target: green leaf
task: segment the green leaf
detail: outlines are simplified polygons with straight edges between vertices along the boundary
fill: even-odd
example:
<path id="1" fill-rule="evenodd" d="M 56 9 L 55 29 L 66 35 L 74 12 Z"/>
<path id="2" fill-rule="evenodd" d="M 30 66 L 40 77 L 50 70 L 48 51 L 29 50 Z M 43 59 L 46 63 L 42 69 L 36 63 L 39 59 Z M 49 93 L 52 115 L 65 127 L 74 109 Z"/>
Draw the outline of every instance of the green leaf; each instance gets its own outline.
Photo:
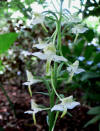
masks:
<path id="1" fill-rule="evenodd" d="M 35 1 L 36 0 L 25 0 L 25 3 L 29 5 Z"/>
<path id="2" fill-rule="evenodd" d="M 100 101 L 100 94 L 98 94 L 94 92 L 89 91 L 87 94 L 89 100 L 90 99 L 96 101 Z"/>
<path id="3" fill-rule="evenodd" d="M 88 60 L 88 59 L 93 57 L 93 53 L 95 52 L 96 47 L 95 47 L 92 45 L 88 46 L 86 46 L 84 54 L 85 59 Z"/>
<path id="4" fill-rule="evenodd" d="M 100 62 L 100 53 L 97 53 L 94 59 L 94 63 L 96 64 Z"/>
<path id="5" fill-rule="evenodd" d="M 57 72 L 57 76 L 61 75 L 60 74 L 60 72 L 64 64 L 65 63 L 61 63 L 58 67 Z"/>
<path id="6" fill-rule="evenodd" d="M 92 119 L 86 123 L 84 127 L 86 127 L 91 124 L 93 124 L 99 120 L 100 120 L 100 115 L 98 115 L 96 116 Z"/>
<path id="7" fill-rule="evenodd" d="M 66 45 L 62 45 L 62 52 L 64 57 L 66 57 L 67 54 L 71 54 L 71 52 L 68 46 Z"/>
<path id="8" fill-rule="evenodd" d="M 81 81 L 82 81 L 95 78 L 99 78 L 100 76 L 100 75 L 95 72 L 86 72 L 84 73 L 83 74 L 81 78 L 80 77 Z"/>
<path id="9" fill-rule="evenodd" d="M 94 30 L 92 29 L 88 29 L 90 30 L 87 30 L 84 34 L 85 37 L 88 42 L 91 42 L 94 37 L 95 37 Z"/>
<path id="10" fill-rule="evenodd" d="M 91 115 L 100 114 L 100 106 L 96 107 L 94 107 L 89 110 L 88 113 L 89 114 Z"/>
<path id="11" fill-rule="evenodd" d="M 5 52 L 6 51 L 7 51 L 17 38 L 18 34 L 14 33 L 8 33 L 4 34 L 1 34 L 0 37 L 0 54 Z"/>
<path id="12" fill-rule="evenodd" d="M 84 40 L 80 40 L 76 45 L 75 43 L 74 50 L 74 54 L 78 56 L 80 56 L 82 54 L 84 47 L 85 41 Z"/>
<path id="13" fill-rule="evenodd" d="M 34 94 L 41 94 L 47 96 L 49 96 L 49 94 L 44 92 L 34 92 Z"/>

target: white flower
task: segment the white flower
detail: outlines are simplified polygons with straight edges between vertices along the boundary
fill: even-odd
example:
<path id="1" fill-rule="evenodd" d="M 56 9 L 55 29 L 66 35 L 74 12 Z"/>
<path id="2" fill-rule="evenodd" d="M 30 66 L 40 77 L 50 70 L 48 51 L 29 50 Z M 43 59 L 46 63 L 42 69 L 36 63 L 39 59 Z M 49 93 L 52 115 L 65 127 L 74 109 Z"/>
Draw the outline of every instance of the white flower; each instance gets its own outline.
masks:
<path id="1" fill-rule="evenodd" d="M 36 121 L 35 114 L 41 111 L 46 110 L 46 109 L 41 108 L 37 105 L 33 99 L 31 99 L 31 110 L 25 111 L 24 113 L 32 114 L 33 116 L 34 124 L 36 124 Z"/>
<path id="2" fill-rule="evenodd" d="M 31 54 L 37 57 L 42 60 L 49 60 L 53 61 L 58 62 L 62 61 L 67 62 L 67 59 L 62 56 L 54 55 L 55 54 L 50 54 L 49 52 L 45 54 L 46 53 L 36 52 Z"/>
<path id="3" fill-rule="evenodd" d="M 67 70 L 69 73 L 69 77 L 67 83 L 70 83 L 71 82 L 74 75 L 74 74 L 78 74 L 85 71 L 84 69 L 78 68 L 79 64 L 79 61 L 77 59 L 73 64 L 68 67 L 67 66 Z"/>
<path id="4" fill-rule="evenodd" d="M 43 109 L 38 107 L 38 106 L 32 98 L 31 101 L 31 110 L 26 111 L 23 113 L 34 114 L 32 113 L 36 114 L 38 112 L 43 110 Z"/>
<path id="5" fill-rule="evenodd" d="M 32 19 L 32 23 L 33 25 L 38 24 L 43 24 L 45 18 L 46 17 L 41 14 L 42 13 L 32 12 L 34 13 L 34 17 Z"/>
<path id="6" fill-rule="evenodd" d="M 85 27 L 80 26 L 82 25 L 77 25 L 73 28 L 72 29 L 72 33 L 76 34 L 79 33 L 83 33 L 87 31 L 89 29 Z"/>
<path id="7" fill-rule="evenodd" d="M 48 45 L 44 43 L 42 44 L 43 43 L 34 45 L 32 46 L 35 47 L 39 49 L 43 49 Z"/>
<path id="8" fill-rule="evenodd" d="M 67 59 L 62 56 L 60 56 L 56 55 L 56 50 L 54 46 L 55 45 L 51 43 L 49 44 L 37 44 L 33 46 L 39 49 L 43 49 L 44 53 L 40 52 L 36 52 L 31 54 L 43 60 L 49 60 L 53 61 L 58 62 L 62 61 L 67 62 Z"/>
<path id="9" fill-rule="evenodd" d="M 70 19 L 69 17 L 69 22 L 72 23 L 78 24 L 77 23 L 81 22 L 81 19 L 74 15 L 71 15 Z"/>
<path id="10" fill-rule="evenodd" d="M 56 105 L 53 106 L 55 107 L 52 107 L 51 111 L 62 111 L 63 113 L 61 117 L 62 117 L 67 113 L 67 109 L 72 109 L 79 105 L 80 105 L 80 103 L 73 100 L 73 96 L 70 96 L 62 99 L 60 99 L 61 103 Z"/>
<path id="11" fill-rule="evenodd" d="M 42 60 L 46 60 L 47 58 L 47 57 L 44 53 L 38 52 L 34 52 L 36 53 L 32 53 L 32 55 L 37 57 Z"/>
<path id="12" fill-rule="evenodd" d="M 84 69 L 78 68 L 79 64 L 79 61 L 77 59 L 73 64 L 68 67 L 67 68 L 67 69 L 69 73 L 72 73 L 75 74 L 73 73 L 78 74 L 85 71 Z"/>
<path id="13" fill-rule="evenodd" d="M 79 33 L 83 33 L 87 31 L 89 29 L 85 27 L 84 27 L 80 24 L 76 25 L 73 29 L 72 27 L 72 33 L 76 34 Z"/>
<path id="14" fill-rule="evenodd" d="M 32 26 L 37 24 L 41 24 L 42 27 L 47 33 L 48 31 L 44 24 L 45 17 L 42 13 L 32 12 L 34 14 L 31 20 L 27 20 L 26 24 L 28 25 L 26 26 L 30 26 L 32 29 Z"/>
<path id="15" fill-rule="evenodd" d="M 38 38 L 38 40 L 39 44 L 36 44 L 32 46 L 35 47 L 38 49 L 43 49 L 47 47 L 48 45 L 46 42 L 41 40 L 41 38 Z"/>
<path id="16" fill-rule="evenodd" d="M 62 61 L 67 62 L 67 59 L 62 56 L 60 56 L 56 55 L 56 49 L 53 43 L 49 43 L 49 44 L 44 43 L 44 44 L 40 42 L 40 44 L 37 44 L 33 46 L 39 49 L 42 49 L 44 53 L 40 52 L 36 52 L 31 54 L 33 55 L 39 58 L 39 59 L 46 60 L 47 60 L 46 65 L 46 74 L 49 75 L 50 75 L 50 69 L 51 61 L 60 62 Z"/>
<path id="17" fill-rule="evenodd" d="M 39 112 L 44 110 L 48 110 L 50 108 L 40 108 L 39 105 L 36 104 L 34 100 L 35 99 L 31 99 L 31 110 L 25 111 L 24 113 L 32 114 L 33 116 L 34 124 L 36 124 L 36 121 L 35 114 Z"/>
<path id="18" fill-rule="evenodd" d="M 39 82 L 40 82 L 42 81 L 38 79 L 34 79 L 32 73 L 31 75 L 31 71 L 30 73 L 27 69 L 26 71 L 27 77 L 27 82 L 24 82 L 23 85 L 30 85 L 35 84 Z"/>
<path id="19" fill-rule="evenodd" d="M 21 55 L 24 55 L 26 57 L 32 54 L 33 53 L 23 50 L 21 51 Z"/>

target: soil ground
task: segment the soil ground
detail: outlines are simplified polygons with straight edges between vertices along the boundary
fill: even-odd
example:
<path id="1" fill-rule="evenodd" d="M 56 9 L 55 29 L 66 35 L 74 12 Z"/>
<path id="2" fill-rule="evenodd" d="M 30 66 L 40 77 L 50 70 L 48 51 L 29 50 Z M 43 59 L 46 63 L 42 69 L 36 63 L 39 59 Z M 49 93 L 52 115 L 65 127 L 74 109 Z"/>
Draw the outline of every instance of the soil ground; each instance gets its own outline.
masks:
<path id="1" fill-rule="evenodd" d="M 4 94 L 0 88 L 0 127 L 1 127 L 0 131 L 38 131 L 48 131 L 48 127 L 46 122 L 46 118 L 47 114 L 45 111 L 37 113 L 36 117 L 37 121 L 37 123 L 35 126 L 33 123 L 32 116 L 28 114 L 24 114 L 24 112 L 30 109 L 30 99 L 31 99 L 28 92 L 27 91 L 27 87 L 23 88 L 20 88 L 16 86 L 7 85 L 3 85 L 14 106 L 14 108 L 16 112 L 16 117 L 15 117 L 13 112 L 10 107 L 9 103 L 4 95 Z M 58 118 L 55 129 L 54 131 L 98 131 L 98 128 L 97 123 L 89 126 L 87 128 L 83 128 L 85 123 L 93 117 L 86 114 L 89 109 L 87 106 L 81 105 L 72 110 L 68 111 L 72 114 L 72 117 L 68 115 L 67 114 L 64 118 L 60 119 L 60 117 Z M 49 101 L 48 96 L 44 96 L 40 94 L 34 94 L 33 97 L 36 101 L 37 103 L 46 105 L 47 106 L 49 105 Z M 45 91 L 45 89 L 43 89 L 43 87 L 36 85 L 38 86 L 34 86 L 33 92 L 40 91 Z"/>

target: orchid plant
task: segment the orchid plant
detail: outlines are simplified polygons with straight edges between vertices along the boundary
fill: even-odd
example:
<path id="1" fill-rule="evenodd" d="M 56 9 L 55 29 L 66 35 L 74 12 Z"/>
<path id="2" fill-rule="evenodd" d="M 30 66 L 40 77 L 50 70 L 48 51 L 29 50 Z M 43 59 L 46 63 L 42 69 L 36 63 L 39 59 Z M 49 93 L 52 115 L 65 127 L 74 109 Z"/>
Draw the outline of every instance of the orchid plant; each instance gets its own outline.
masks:
<path id="1" fill-rule="evenodd" d="M 71 96 L 65 97 L 65 96 L 58 93 L 57 90 L 58 89 L 59 89 L 58 85 L 58 81 L 59 73 L 62 69 L 63 65 L 66 66 L 66 72 L 70 73 L 69 74 L 69 78 L 67 79 L 67 83 L 71 83 L 74 75 L 80 73 L 84 71 L 84 69 L 77 68 L 79 67 L 79 62 L 77 59 L 73 64 L 69 64 L 69 61 L 63 56 L 62 49 L 62 36 L 61 23 L 65 16 L 63 13 L 62 4 L 63 6 L 63 0 L 60 0 L 60 10 L 61 11 L 57 12 L 48 11 L 46 12 L 53 16 L 55 20 L 56 28 L 54 32 L 49 41 L 43 42 L 45 41 L 39 40 L 39 44 L 37 44 L 33 45 L 33 48 L 36 48 L 40 50 L 40 51 L 32 53 L 30 54 L 42 60 L 45 60 L 46 62 L 46 67 L 45 76 L 41 77 L 35 77 L 39 79 L 35 79 L 30 71 L 26 71 L 27 75 L 27 82 L 24 83 L 24 85 L 27 85 L 29 90 L 30 96 L 32 97 L 31 84 L 35 84 L 40 82 L 44 82 L 48 90 L 48 94 L 50 99 L 50 107 L 45 108 L 41 108 L 40 106 L 36 104 L 34 99 L 32 98 L 31 101 L 31 110 L 24 112 L 33 115 L 34 124 L 36 124 L 36 121 L 35 114 L 41 111 L 47 110 L 48 114 L 47 121 L 49 127 L 49 131 L 53 131 L 56 123 L 56 121 L 59 115 L 59 112 L 62 112 L 61 119 L 66 114 L 68 109 L 72 109 L 79 105 L 80 105 L 80 103 L 76 101 L 74 101 L 73 96 Z M 82 33 L 86 31 L 87 29 L 83 27 L 83 29 L 81 25 L 78 25 L 78 29 L 75 24 L 75 28 L 72 28 L 72 32 L 75 33 Z M 37 19 L 34 18 L 36 23 L 37 20 L 37 24 L 39 23 L 43 24 L 43 21 L 44 17 L 40 17 L 38 17 L 42 15 L 36 15 Z M 38 20 L 41 19 L 42 18 L 42 20 Z M 52 61 L 52 65 L 51 63 Z M 55 99 L 56 97 L 56 101 Z M 76 24 L 76 21 L 75 22 Z"/>

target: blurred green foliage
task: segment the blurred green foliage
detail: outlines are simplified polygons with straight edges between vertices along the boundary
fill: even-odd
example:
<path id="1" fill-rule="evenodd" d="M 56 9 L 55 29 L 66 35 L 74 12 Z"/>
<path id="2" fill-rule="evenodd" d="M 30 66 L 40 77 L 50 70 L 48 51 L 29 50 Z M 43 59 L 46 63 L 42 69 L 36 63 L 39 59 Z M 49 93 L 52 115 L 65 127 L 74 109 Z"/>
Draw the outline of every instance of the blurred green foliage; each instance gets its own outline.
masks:
<path id="1" fill-rule="evenodd" d="M 88 127 L 87 126 L 95 123 L 99 121 L 100 121 L 100 106 L 96 107 L 94 107 L 89 110 L 88 113 L 90 115 L 94 115 L 96 116 L 87 123 L 86 124 L 84 127 Z M 99 131 L 100 129 L 100 122 L 99 124 Z"/>
<path id="2" fill-rule="evenodd" d="M 17 38 L 18 36 L 18 34 L 14 33 L 7 33 L 5 34 L 1 34 L 0 37 L 0 54 L 5 53 L 3 52 L 7 51 Z"/>

